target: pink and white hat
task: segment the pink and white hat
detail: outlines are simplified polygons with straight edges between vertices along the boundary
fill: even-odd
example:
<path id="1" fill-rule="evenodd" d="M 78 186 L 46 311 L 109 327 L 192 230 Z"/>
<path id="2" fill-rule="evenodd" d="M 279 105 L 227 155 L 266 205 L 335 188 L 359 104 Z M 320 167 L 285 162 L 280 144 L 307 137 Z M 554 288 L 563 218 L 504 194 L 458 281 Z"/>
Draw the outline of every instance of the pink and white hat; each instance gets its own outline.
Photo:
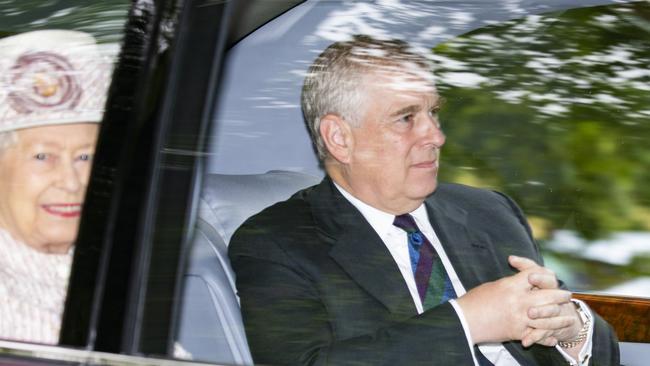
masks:
<path id="1" fill-rule="evenodd" d="M 112 58 L 98 47 L 93 37 L 83 32 L 63 30 L 45 30 L 25 33 L 0 39 L 0 132 L 39 126 L 87 122 L 101 122 L 104 110 L 107 90 L 111 80 Z"/>

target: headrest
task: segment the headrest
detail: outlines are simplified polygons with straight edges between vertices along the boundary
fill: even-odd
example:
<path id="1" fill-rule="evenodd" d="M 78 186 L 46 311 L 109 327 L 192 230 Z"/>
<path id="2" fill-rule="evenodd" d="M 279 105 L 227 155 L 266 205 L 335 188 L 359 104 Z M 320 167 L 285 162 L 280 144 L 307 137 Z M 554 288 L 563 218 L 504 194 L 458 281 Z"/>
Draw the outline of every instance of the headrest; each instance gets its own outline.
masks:
<path id="1" fill-rule="evenodd" d="M 317 184 L 321 178 L 301 173 L 286 171 L 270 171 L 264 174 L 246 175 L 233 175 L 209 174 L 205 176 L 201 198 L 205 203 L 204 207 L 200 209 L 199 216 L 210 223 L 227 243 L 236 229 L 248 218 L 274 203 L 287 199 L 296 192 L 301 189 Z"/>

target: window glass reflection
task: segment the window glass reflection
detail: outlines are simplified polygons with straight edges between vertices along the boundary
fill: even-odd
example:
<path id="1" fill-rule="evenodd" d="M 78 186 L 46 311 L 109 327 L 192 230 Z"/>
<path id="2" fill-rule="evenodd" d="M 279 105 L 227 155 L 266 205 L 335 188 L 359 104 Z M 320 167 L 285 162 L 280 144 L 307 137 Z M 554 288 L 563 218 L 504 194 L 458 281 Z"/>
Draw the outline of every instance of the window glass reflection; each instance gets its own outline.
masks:
<path id="1" fill-rule="evenodd" d="M 650 156 L 648 140 L 650 135 L 650 72 L 647 67 L 650 62 L 650 6 L 647 2 L 623 5 L 583 8 L 542 16 L 537 15 L 482 28 L 434 48 L 440 92 L 449 100 L 442 117 L 448 141 L 443 152 L 441 179 L 502 190 L 512 196 L 523 206 L 542 245 L 548 264 L 575 290 L 592 290 L 643 296 L 650 293 L 650 191 L 648 187 Z"/>
<path id="2" fill-rule="evenodd" d="M 52 344 L 57 344 L 76 238 L 105 101 L 129 3 L 92 4 L 69 1 L 9 1 L 0 2 L 0 153 L 0 319 L 0 338 L 4 339 Z"/>

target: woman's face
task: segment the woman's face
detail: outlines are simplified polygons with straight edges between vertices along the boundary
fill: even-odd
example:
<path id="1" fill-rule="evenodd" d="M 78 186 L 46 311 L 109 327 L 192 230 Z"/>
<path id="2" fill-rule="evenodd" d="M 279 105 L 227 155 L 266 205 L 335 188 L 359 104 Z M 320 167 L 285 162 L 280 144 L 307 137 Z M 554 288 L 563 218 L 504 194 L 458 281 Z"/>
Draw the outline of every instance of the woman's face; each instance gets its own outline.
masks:
<path id="1" fill-rule="evenodd" d="M 76 238 L 80 216 L 92 162 L 98 128 L 97 123 L 78 123 L 73 124 L 28 128 L 17 131 L 18 142 L 0 152 L 0 227 L 8 231 L 13 237 L 42 252 L 55 253 L 66 253 Z"/>

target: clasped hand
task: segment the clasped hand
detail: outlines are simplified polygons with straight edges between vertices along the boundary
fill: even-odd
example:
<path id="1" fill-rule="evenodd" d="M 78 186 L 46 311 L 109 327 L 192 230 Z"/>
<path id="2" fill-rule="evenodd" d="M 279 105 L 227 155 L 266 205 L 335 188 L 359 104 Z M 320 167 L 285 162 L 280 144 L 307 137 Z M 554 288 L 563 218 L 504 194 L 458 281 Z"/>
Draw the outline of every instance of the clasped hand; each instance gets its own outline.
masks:
<path id="1" fill-rule="evenodd" d="M 571 292 L 558 288 L 558 282 L 554 273 L 529 259 L 510 255 L 508 259 L 511 266 L 518 270 L 517 274 L 483 284 L 471 290 L 456 301 L 462 309 L 469 326 L 472 338 L 475 343 L 498 342 L 520 340 L 523 346 L 527 347 L 535 343 L 550 346 L 556 345 L 558 341 L 564 341 L 572 339 L 577 335 L 582 325 L 571 299 Z"/>

